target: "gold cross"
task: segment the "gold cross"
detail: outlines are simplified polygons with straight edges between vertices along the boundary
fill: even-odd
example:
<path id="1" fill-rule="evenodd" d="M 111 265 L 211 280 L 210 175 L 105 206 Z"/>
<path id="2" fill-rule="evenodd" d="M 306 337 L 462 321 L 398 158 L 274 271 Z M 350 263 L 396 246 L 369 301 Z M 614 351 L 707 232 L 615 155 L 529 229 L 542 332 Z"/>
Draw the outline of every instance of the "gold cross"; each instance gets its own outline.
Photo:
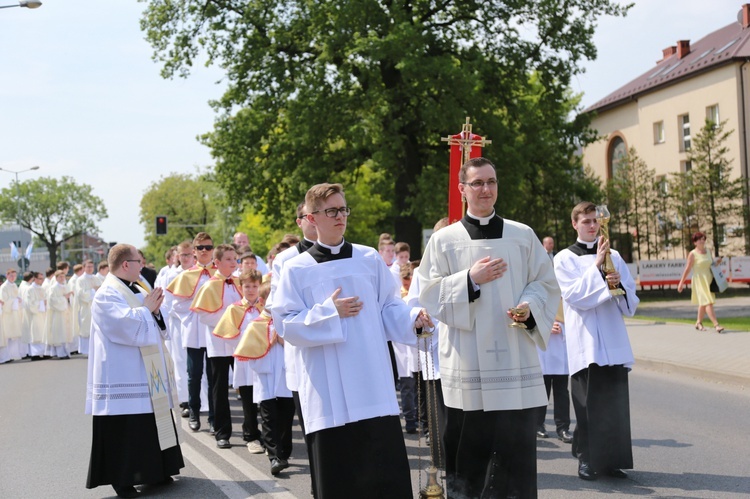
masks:
<path id="1" fill-rule="evenodd" d="M 462 128 L 461 134 L 461 138 L 455 138 L 451 136 L 441 138 L 441 141 L 446 142 L 450 145 L 459 145 L 462 152 L 462 164 L 466 163 L 470 158 L 471 148 L 476 145 L 483 147 L 488 144 L 492 143 L 493 141 L 482 138 L 478 140 L 471 138 L 472 132 L 472 126 L 470 123 L 470 117 L 466 116 L 466 121 Z"/>

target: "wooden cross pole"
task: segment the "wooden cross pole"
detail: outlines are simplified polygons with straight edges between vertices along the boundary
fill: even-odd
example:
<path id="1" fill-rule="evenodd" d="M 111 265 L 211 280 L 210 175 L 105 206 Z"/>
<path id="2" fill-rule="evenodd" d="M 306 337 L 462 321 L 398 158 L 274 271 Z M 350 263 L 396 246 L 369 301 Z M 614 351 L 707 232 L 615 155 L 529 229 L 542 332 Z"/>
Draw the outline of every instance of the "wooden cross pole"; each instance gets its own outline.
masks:
<path id="1" fill-rule="evenodd" d="M 461 166 L 470 159 L 481 156 L 482 148 L 486 145 L 493 142 L 473 133 L 472 132 L 472 124 L 470 124 L 470 117 L 466 117 L 466 121 L 460 133 L 455 135 L 441 138 L 441 141 L 449 143 L 450 149 L 449 192 L 449 198 L 448 215 L 450 223 L 460 220 L 463 216 L 465 209 L 464 203 L 461 197 L 458 189 L 459 181 L 458 177 Z"/>

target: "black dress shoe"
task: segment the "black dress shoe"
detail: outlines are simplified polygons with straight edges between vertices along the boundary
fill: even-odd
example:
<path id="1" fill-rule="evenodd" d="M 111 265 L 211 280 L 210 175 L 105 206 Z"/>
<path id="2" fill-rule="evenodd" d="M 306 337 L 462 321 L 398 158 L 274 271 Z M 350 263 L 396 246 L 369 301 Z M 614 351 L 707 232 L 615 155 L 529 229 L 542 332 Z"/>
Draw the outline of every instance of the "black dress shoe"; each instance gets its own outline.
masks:
<path id="1" fill-rule="evenodd" d="M 578 470 L 578 477 L 584 480 L 592 481 L 597 479 L 597 474 L 591 467 L 589 463 L 580 460 Z"/>
<path id="2" fill-rule="evenodd" d="M 221 440 L 217 440 L 217 447 L 221 449 L 226 449 L 231 448 L 231 445 L 228 439 L 219 439 Z"/>
<path id="3" fill-rule="evenodd" d="M 288 462 L 285 467 L 281 460 L 277 458 L 273 458 L 271 462 L 271 474 L 275 476 L 279 474 L 282 470 L 288 467 Z"/>
<path id="4" fill-rule="evenodd" d="M 621 469 L 615 468 L 611 468 L 606 471 L 608 476 L 618 478 L 624 479 L 628 477 L 627 473 Z"/>
<path id="5" fill-rule="evenodd" d="M 195 419 L 196 420 L 193 419 L 189 420 L 189 427 L 192 431 L 196 432 L 200 430 L 201 424 L 199 420 Z"/>
<path id="6" fill-rule="evenodd" d="M 544 426 L 542 425 L 537 428 L 536 435 L 540 438 L 548 438 L 548 435 Z"/>
<path id="7" fill-rule="evenodd" d="M 209 434 L 211 435 L 215 435 L 216 431 L 214 425 L 212 424 L 210 424 L 209 429 Z"/>
<path id="8" fill-rule="evenodd" d="M 573 439 L 573 435 L 567 430 L 562 430 L 558 432 L 558 439 L 565 443 L 572 443 Z"/>
<path id="9" fill-rule="evenodd" d="M 182 418 L 188 418 L 190 415 L 190 410 L 187 408 L 182 408 L 181 410 L 181 414 Z"/>
<path id="10" fill-rule="evenodd" d="M 112 486 L 116 493 L 118 497 L 125 498 L 135 498 L 139 496 L 138 491 L 132 486 L 122 486 L 113 484 Z"/>

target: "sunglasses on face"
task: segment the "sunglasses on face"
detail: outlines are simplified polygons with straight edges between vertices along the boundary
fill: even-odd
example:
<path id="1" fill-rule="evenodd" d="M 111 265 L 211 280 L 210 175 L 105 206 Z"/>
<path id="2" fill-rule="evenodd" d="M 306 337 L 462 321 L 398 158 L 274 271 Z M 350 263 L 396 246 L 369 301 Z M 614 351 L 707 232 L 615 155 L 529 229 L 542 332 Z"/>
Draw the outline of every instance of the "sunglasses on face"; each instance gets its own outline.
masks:
<path id="1" fill-rule="evenodd" d="M 197 245 L 193 247 L 199 251 L 206 251 L 213 250 L 215 246 L 211 245 Z"/>

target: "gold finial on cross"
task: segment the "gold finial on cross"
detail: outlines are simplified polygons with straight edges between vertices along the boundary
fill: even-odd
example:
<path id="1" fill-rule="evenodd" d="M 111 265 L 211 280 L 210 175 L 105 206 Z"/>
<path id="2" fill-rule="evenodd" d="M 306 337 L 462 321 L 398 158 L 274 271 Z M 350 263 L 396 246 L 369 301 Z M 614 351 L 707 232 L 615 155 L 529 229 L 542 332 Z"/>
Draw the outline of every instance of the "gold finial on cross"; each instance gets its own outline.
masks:
<path id="1" fill-rule="evenodd" d="M 457 145 L 460 147 L 462 154 L 462 164 L 467 162 L 470 158 L 471 150 L 473 146 L 478 146 L 483 147 L 488 144 L 492 144 L 492 141 L 483 138 L 477 139 L 472 139 L 472 125 L 470 122 L 470 117 L 467 116 L 459 138 L 452 136 L 441 138 L 441 141 L 446 142 L 450 145 Z"/>

